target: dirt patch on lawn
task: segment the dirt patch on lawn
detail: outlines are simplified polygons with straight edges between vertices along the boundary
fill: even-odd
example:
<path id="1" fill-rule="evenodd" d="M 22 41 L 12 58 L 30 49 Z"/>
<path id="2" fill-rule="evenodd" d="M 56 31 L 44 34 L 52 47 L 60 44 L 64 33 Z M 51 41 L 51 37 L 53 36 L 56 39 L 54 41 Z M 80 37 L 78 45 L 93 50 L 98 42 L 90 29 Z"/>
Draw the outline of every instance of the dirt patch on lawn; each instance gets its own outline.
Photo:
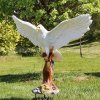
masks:
<path id="1" fill-rule="evenodd" d="M 73 79 L 76 81 L 82 81 L 89 80 L 89 77 L 87 76 L 77 76 L 77 77 Z"/>

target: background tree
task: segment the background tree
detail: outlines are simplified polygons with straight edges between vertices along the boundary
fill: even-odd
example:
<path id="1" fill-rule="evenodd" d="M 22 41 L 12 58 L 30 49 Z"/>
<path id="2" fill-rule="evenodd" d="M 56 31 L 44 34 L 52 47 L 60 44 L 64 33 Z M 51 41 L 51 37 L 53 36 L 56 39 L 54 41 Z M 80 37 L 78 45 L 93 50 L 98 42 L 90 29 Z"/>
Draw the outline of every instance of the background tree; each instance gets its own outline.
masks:
<path id="1" fill-rule="evenodd" d="M 84 38 L 84 39 L 89 41 L 98 40 L 100 39 L 100 0 L 64 0 L 0 0 L 0 24 L 2 24 L 2 21 L 6 21 L 6 23 L 9 23 L 9 27 L 13 25 L 15 25 L 12 20 L 11 16 L 14 14 L 21 19 L 24 20 L 31 22 L 31 23 L 36 25 L 41 24 L 46 28 L 49 30 L 50 30 L 53 28 L 62 21 L 68 19 L 72 18 L 81 14 L 83 14 L 87 13 L 91 14 L 93 20 L 93 24 L 91 26 L 91 30 L 88 32 L 86 34 Z M 14 45 L 18 53 L 21 53 L 19 48 L 22 48 L 23 44 L 25 48 L 24 50 L 26 51 L 25 55 L 30 52 L 33 54 L 34 54 L 34 50 L 37 50 L 37 47 L 34 47 L 34 45 L 26 39 L 21 37 L 20 37 L 17 43 L 16 41 Z M 0 38 L 1 40 L 0 44 L 0 48 L 2 47 L 1 44 L 5 41 L 2 41 L 2 39 L 4 35 L 3 34 L 2 36 L 3 32 L 4 31 L 0 32 L 1 36 Z M 16 36 L 16 32 L 14 32 L 12 31 L 15 31 L 15 28 L 14 28 L 10 30 L 11 33 L 11 30 Z M 9 34 L 10 38 L 11 36 L 9 33 L 9 31 L 7 31 L 6 34 Z M 12 42 L 11 39 L 7 38 L 10 42 Z M 17 37 L 14 37 L 15 41 Z M 7 54 L 9 50 L 10 52 L 10 49 L 8 49 Z M 2 29 L 5 31 L 5 28 Z M 5 25 L 2 27 L 6 27 Z M 4 44 L 7 45 L 9 44 Z M 30 47 L 31 49 L 28 48 Z M 32 47 L 34 48 L 31 48 Z"/>

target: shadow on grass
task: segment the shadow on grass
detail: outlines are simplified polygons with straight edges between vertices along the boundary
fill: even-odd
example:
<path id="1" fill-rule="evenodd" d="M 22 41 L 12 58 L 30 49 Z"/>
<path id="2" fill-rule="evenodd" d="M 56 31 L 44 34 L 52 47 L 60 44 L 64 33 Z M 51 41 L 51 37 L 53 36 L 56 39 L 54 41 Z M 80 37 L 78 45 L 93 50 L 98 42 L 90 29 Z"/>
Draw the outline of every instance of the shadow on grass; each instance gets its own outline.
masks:
<path id="1" fill-rule="evenodd" d="M 53 98 L 51 97 L 43 98 L 45 97 L 36 97 L 38 98 L 34 98 L 30 100 L 53 100 Z"/>
<path id="2" fill-rule="evenodd" d="M 21 98 L 13 97 L 11 98 L 4 98 L 0 99 L 1 100 L 28 100 L 30 99 Z"/>
<path id="3" fill-rule="evenodd" d="M 71 47 L 78 46 L 80 45 L 80 39 L 78 39 L 78 40 L 70 42 L 67 46 L 63 46 L 63 48 L 67 47 Z M 82 41 L 81 42 L 82 46 L 83 45 L 91 43 L 93 41 L 84 40 Z M 91 46 L 91 45 L 92 44 L 88 45 Z"/>
<path id="4" fill-rule="evenodd" d="M 100 77 L 100 72 L 92 72 L 88 73 L 84 73 L 87 75 L 91 76 Z"/>
<path id="5" fill-rule="evenodd" d="M 49 97 L 50 98 L 39 97 L 31 99 L 26 98 L 28 99 L 24 98 L 21 98 L 13 97 L 11 98 L 4 98 L 0 99 L 1 100 L 53 100 L 53 98 Z"/>
<path id="6" fill-rule="evenodd" d="M 33 73 L 21 74 L 15 74 L 1 75 L 0 78 L 0 82 L 5 82 L 9 83 L 20 82 L 26 81 L 37 80 L 41 79 L 41 72 L 39 72 L 35 73 L 37 72 Z"/>

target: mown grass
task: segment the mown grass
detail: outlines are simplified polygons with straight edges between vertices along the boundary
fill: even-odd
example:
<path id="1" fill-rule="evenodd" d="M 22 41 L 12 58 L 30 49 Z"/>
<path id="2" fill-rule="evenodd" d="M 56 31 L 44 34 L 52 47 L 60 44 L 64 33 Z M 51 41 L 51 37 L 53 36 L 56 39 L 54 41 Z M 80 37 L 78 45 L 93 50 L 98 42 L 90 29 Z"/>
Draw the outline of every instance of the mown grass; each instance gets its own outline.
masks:
<path id="1" fill-rule="evenodd" d="M 55 62 L 54 77 L 54 82 L 56 83 L 60 90 L 60 93 L 56 96 L 54 96 L 54 100 L 100 100 L 100 43 L 94 42 L 96 43 L 93 43 L 85 45 L 82 46 L 83 54 L 83 58 L 80 57 L 79 52 L 79 47 L 67 48 L 63 48 L 59 50 L 62 52 L 63 57 L 63 61 L 59 62 Z M 23 57 L 15 55 L 9 55 L 11 56 L 0 57 L 0 100 L 31 100 L 34 98 L 34 94 L 31 91 L 33 88 L 38 86 L 41 85 L 42 81 L 42 70 L 44 63 L 42 58 L 38 56 L 36 57 Z"/>

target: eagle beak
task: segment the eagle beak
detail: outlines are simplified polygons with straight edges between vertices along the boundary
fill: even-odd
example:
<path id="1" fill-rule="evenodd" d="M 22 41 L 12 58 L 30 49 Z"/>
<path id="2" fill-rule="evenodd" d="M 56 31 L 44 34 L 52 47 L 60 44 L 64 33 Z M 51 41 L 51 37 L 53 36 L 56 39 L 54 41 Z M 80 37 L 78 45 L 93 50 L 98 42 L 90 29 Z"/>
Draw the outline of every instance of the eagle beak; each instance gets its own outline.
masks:
<path id="1" fill-rule="evenodd" d="M 38 27 L 37 26 L 36 31 L 39 31 L 41 29 Z"/>

